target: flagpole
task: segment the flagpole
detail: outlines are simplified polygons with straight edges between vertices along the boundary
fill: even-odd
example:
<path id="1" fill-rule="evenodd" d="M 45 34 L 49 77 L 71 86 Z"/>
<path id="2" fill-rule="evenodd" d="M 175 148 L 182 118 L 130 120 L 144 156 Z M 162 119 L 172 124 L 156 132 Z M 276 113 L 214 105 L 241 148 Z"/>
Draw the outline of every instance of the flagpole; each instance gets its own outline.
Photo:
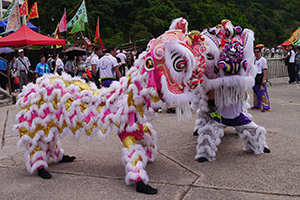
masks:
<path id="1" fill-rule="evenodd" d="M 68 27 L 66 31 L 65 38 L 66 41 L 68 41 Z M 67 17 L 66 8 L 64 8 L 64 13 L 66 13 L 66 17 Z M 68 44 L 67 42 L 66 44 Z M 66 19 L 68 19 L 66 18 Z"/>

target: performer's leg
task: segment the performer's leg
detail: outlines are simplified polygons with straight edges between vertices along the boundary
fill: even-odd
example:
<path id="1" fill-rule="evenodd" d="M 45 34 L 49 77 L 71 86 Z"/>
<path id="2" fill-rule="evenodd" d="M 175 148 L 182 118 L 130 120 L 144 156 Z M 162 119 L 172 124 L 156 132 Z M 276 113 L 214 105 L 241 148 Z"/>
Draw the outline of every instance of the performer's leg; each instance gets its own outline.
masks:
<path id="1" fill-rule="evenodd" d="M 200 162 L 209 161 L 213 161 L 215 158 L 217 150 L 217 146 L 221 143 L 221 139 L 219 138 L 223 137 L 224 133 L 224 129 L 225 125 L 222 124 L 215 121 L 216 120 L 212 120 L 208 122 L 208 124 L 198 130 L 199 135 L 198 139 L 198 143 L 196 149 L 196 154 L 195 159 L 196 159 Z"/>
<path id="2" fill-rule="evenodd" d="M 265 137 L 266 131 L 264 127 L 259 126 L 255 123 L 253 122 L 247 123 L 249 124 L 239 126 L 235 126 L 236 129 L 239 133 L 240 138 L 244 140 L 245 144 L 244 150 L 248 152 L 252 152 L 255 154 L 270 153 L 270 151 L 266 143 L 266 139 Z"/>
<path id="3" fill-rule="evenodd" d="M 33 173 L 36 169 L 37 170 L 39 171 L 39 177 L 40 176 L 47 179 L 51 178 L 51 175 L 47 174 L 43 174 L 43 170 L 44 172 L 48 167 L 47 161 L 49 160 L 49 156 L 47 154 L 47 143 L 39 138 L 34 138 L 38 141 L 34 140 L 33 142 L 29 142 L 27 141 L 32 141 L 31 138 L 30 139 L 28 135 L 23 135 L 19 141 L 18 144 L 19 147 L 23 147 L 22 146 L 26 148 L 25 156 L 27 171 L 28 169 L 29 173 Z M 40 173 L 41 171 L 42 173 L 41 175 Z"/>
<path id="4" fill-rule="evenodd" d="M 143 125 L 143 129 L 144 135 L 142 139 L 137 142 L 143 146 L 149 159 L 147 160 L 153 163 L 155 159 L 155 155 L 157 152 L 156 141 L 157 143 L 157 134 L 153 127 L 150 123 L 147 123 Z"/>
<path id="5" fill-rule="evenodd" d="M 254 108 L 260 108 L 262 107 L 261 103 L 260 92 L 260 85 L 254 85 L 252 89 L 253 89 L 253 100 Z"/>
<path id="6" fill-rule="evenodd" d="M 61 142 L 57 139 L 59 138 L 58 133 L 55 133 L 52 139 L 48 144 L 48 148 L 49 156 L 51 156 L 53 158 L 54 162 L 59 163 L 68 162 L 72 162 L 77 158 L 74 156 L 69 156 L 64 154 L 64 150 L 65 149 L 61 148 Z"/>
<path id="7" fill-rule="evenodd" d="M 268 94 L 267 90 L 267 86 L 265 85 L 261 85 L 260 89 L 261 95 L 262 105 L 264 110 L 269 110 L 270 108 L 270 103 Z"/>
<path id="8" fill-rule="evenodd" d="M 138 144 L 138 141 L 135 136 L 128 136 L 122 140 L 123 144 L 122 154 L 122 161 L 125 167 L 126 174 L 125 181 L 128 185 L 136 183 L 136 191 L 139 192 L 147 194 L 155 194 L 157 193 L 157 189 L 153 189 L 151 186 L 147 185 L 149 179 L 145 170 L 145 167 L 148 160 L 148 158 L 145 150 L 141 144 Z"/>

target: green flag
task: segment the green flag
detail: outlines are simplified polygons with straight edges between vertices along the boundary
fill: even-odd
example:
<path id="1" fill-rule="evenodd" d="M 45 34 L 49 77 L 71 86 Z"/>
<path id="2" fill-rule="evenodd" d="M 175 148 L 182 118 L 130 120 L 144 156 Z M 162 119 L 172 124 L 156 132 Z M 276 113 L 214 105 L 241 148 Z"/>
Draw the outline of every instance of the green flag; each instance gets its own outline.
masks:
<path id="1" fill-rule="evenodd" d="M 76 21 L 78 21 L 78 20 L 83 13 L 84 13 L 84 22 L 87 23 L 88 23 L 87 14 L 86 6 L 85 5 L 85 1 L 83 0 L 75 15 L 73 17 L 67 24 L 67 28 L 73 28 L 71 27 L 75 26 Z"/>
<path id="2" fill-rule="evenodd" d="M 82 15 L 80 17 L 76 22 L 72 29 L 69 33 L 70 34 L 72 34 L 80 31 L 84 31 L 85 29 L 84 14 L 83 12 Z"/>
<path id="3" fill-rule="evenodd" d="M 3 14 L 0 20 L 4 20 L 4 19 L 8 18 L 8 17 L 10 13 L 10 11 L 12 7 L 13 6 L 15 1 L 13 0 L 7 9 L 7 11 L 3 12 Z"/>

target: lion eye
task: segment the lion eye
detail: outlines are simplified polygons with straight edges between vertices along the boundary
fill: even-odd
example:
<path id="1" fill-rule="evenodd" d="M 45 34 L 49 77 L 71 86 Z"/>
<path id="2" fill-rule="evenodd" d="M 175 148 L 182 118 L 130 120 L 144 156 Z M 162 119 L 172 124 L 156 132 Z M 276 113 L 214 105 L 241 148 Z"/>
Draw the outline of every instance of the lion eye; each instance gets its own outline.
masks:
<path id="1" fill-rule="evenodd" d="M 173 68 L 176 70 L 174 71 L 181 72 L 187 68 L 187 63 L 183 57 L 178 53 L 176 52 L 172 52 L 172 54 L 171 58 L 173 62 Z"/>

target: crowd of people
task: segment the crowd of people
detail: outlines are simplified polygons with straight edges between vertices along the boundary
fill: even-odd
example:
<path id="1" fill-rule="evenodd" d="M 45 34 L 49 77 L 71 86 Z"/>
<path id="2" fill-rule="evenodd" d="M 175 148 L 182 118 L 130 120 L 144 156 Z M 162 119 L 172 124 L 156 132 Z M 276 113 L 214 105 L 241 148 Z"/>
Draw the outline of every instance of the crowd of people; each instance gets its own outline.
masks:
<path id="1" fill-rule="evenodd" d="M 120 49 L 117 50 L 115 46 L 108 46 L 104 53 L 100 46 L 96 46 L 90 51 L 86 52 L 86 54 L 68 55 L 64 52 L 59 53 L 58 55 L 48 54 L 46 59 L 45 54 L 39 57 L 39 63 L 35 66 L 31 66 L 31 63 L 28 57 L 24 56 L 24 49 L 18 49 L 18 56 L 13 56 L 9 63 L 1 59 L 0 60 L 0 81 L 1 87 L 6 91 L 8 80 L 4 74 L 7 74 L 7 66 L 9 67 L 11 76 L 11 85 L 12 93 L 18 90 L 22 91 L 22 87 L 32 81 L 33 83 L 38 78 L 49 73 L 57 73 L 60 75 L 64 72 L 69 74 L 73 77 L 78 76 L 86 80 L 86 82 L 94 82 L 98 88 L 105 87 L 109 87 L 113 80 L 118 80 L 125 75 L 126 70 L 129 70 L 133 64 L 135 57 L 139 54 L 130 52 L 128 53 Z M 5 58 L 5 54 L 0 56 Z"/>

